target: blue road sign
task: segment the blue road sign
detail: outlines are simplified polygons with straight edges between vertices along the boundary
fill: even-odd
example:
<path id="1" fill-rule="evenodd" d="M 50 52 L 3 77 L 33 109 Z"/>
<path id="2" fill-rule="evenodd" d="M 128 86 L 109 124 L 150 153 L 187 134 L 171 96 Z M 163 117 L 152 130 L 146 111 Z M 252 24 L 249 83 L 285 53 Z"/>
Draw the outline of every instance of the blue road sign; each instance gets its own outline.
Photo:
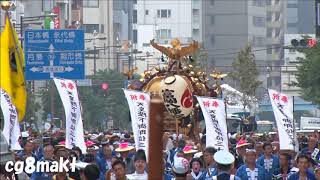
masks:
<path id="1" fill-rule="evenodd" d="M 84 64 L 84 30 L 27 30 L 25 33 L 25 39 L 24 44 L 26 67 L 25 71 L 27 80 L 46 80 L 51 79 L 54 77 L 69 79 L 85 79 Z"/>

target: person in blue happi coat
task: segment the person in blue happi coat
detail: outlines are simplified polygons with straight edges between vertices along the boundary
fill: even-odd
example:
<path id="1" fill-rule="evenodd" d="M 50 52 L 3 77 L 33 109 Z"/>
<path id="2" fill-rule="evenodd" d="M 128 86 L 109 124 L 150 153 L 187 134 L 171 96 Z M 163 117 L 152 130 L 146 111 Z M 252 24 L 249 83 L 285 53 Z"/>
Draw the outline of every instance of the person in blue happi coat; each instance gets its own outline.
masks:
<path id="1" fill-rule="evenodd" d="M 105 179 L 105 173 L 112 168 L 112 150 L 109 145 L 104 145 L 102 148 L 103 151 L 103 155 L 96 159 L 97 163 L 98 161 L 98 166 L 100 170 L 100 178 L 98 179 L 103 180 Z"/>
<path id="2" fill-rule="evenodd" d="M 205 174 L 206 176 L 205 172 L 201 171 L 202 167 L 203 167 L 203 163 L 201 159 L 197 157 L 195 157 L 191 160 L 190 165 L 191 172 L 187 175 L 193 180 L 205 180 Z"/>
<path id="3" fill-rule="evenodd" d="M 245 160 L 245 164 L 239 167 L 236 173 L 236 177 L 237 176 L 242 180 L 271 180 L 267 178 L 267 175 L 263 167 L 260 166 L 256 164 L 256 160 L 257 156 L 256 151 L 255 149 L 246 149 Z"/>
<path id="4" fill-rule="evenodd" d="M 310 165 L 311 160 L 310 159 L 308 155 L 304 154 L 299 154 L 297 158 L 297 166 L 299 170 L 298 172 L 295 172 L 289 175 L 288 180 L 316 180 L 314 173 L 308 169 Z"/>
<path id="5" fill-rule="evenodd" d="M 265 170 L 267 174 L 267 178 L 270 179 L 272 178 L 272 175 L 274 171 L 280 167 L 280 164 L 278 156 L 273 155 L 272 152 L 272 145 L 270 142 L 266 142 L 263 144 L 263 148 L 264 154 L 260 157 L 259 157 L 257 161 L 257 165 L 264 167 Z"/>
<path id="6" fill-rule="evenodd" d="M 207 168 L 206 169 L 206 176 L 205 176 L 207 179 L 213 177 L 213 176 L 217 175 L 216 164 L 214 160 L 214 154 L 217 152 L 215 148 L 213 147 L 207 147 L 204 152 L 203 154 L 204 162 Z"/>
<path id="7" fill-rule="evenodd" d="M 54 161 L 54 147 L 51 145 L 46 145 L 44 148 L 44 156 L 38 161 L 43 162 L 49 162 L 49 164 Z M 37 178 L 39 179 L 47 177 L 50 177 L 54 174 L 49 172 L 44 172 L 36 171 L 32 173 L 30 179 L 32 180 L 36 180 Z"/>
<path id="8" fill-rule="evenodd" d="M 241 180 L 240 178 L 236 176 L 231 174 L 231 172 L 230 172 L 233 166 L 233 164 L 235 160 L 234 156 L 229 152 L 224 150 L 219 150 L 221 151 L 216 152 L 214 156 L 214 159 L 217 165 L 217 175 L 212 177 L 213 180 Z"/>

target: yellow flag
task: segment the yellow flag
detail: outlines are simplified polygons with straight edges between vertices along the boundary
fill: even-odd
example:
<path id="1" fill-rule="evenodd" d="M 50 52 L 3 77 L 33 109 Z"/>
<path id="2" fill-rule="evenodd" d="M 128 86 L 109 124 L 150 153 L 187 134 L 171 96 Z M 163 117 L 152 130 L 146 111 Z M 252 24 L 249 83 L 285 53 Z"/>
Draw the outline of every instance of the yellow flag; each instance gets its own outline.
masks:
<path id="1" fill-rule="evenodd" d="M 23 71 L 25 65 L 24 60 L 24 56 L 23 51 L 19 42 L 17 34 L 14 28 L 11 28 L 11 23 L 7 15 L 6 18 L 6 23 L 3 32 L 1 33 L 0 40 L 1 41 L 0 48 L 1 49 L 0 54 L 1 59 L 0 60 L 0 87 L 8 93 L 17 109 L 19 121 L 23 120 L 26 110 L 26 101 L 27 99 L 26 84 L 24 76 L 24 69 Z"/>

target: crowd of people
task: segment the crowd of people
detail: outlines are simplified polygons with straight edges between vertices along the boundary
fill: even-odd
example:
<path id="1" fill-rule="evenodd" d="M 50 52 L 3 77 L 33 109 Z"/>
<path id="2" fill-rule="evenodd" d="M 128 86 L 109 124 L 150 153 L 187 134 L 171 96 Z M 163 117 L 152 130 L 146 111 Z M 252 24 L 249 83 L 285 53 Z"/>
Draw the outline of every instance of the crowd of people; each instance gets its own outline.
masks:
<path id="1" fill-rule="evenodd" d="M 277 135 L 256 136 L 252 134 L 237 135 L 229 138 L 229 150 L 219 150 L 212 147 L 206 147 L 206 139 L 205 135 L 201 135 L 200 141 L 191 140 L 186 136 L 165 132 L 163 136 L 164 147 L 163 148 L 163 157 L 159 157 L 159 161 L 163 160 L 164 180 L 178 180 L 182 179 L 199 180 L 217 179 L 218 180 L 227 180 L 231 179 L 238 180 L 320 180 L 320 154 L 318 151 L 320 144 L 320 133 L 316 131 L 307 135 L 299 135 L 299 151 L 280 150 Z M 18 174 L 20 179 L 41 180 L 138 180 L 148 179 L 148 163 L 146 155 L 143 150 L 135 150 L 133 134 L 126 131 L 111 131 L 100 133 L 85 134 L 86 153 L 82 152 L 78 146 L 71 149 L 67 149 L 64 142 L 65 136 L 64 131 L 48 132 L 41 134 L 30 131 L 28 132 L 23 132 L 20 142 L 23 149 L 14 152 L 15 161 L 25 161 L 27 157 L 33 157 L 38 161 L 46 161 L 50 163 L 57 161 L 59 158 L 68 159 L 76 158 L 76 172 L 68 172 L 64 171 L 55 173 L 49 172 L 38 172 Z"/>

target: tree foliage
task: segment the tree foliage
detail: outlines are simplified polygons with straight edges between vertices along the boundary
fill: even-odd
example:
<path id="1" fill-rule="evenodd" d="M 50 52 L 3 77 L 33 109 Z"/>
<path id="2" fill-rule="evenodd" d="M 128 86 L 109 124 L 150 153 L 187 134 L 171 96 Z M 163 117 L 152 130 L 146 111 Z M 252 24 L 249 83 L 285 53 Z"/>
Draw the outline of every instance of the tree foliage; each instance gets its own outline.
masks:
<path id="1" fill-rule="evenodd" d="M 319 106 L 320 106 L 320 53 L 320 46 L 318 43 L 318 45 L 312 48 L 307 49 L 303 51 L 305 53 L 306 57 L 305 59 L 300 60 L 301 65 L 298 66 L 298 73 L 296 74 L 297 80 L 297 86 L 301 88 L 301 92 L 302 98 L 308 101 L 310 101 Z"/>
<path id="2" fill-rule="evenodd" d="M 115 71 L 110 70 L 108 71 L 101 71 L 97 72 L 95 76 L 88 77 L 95 81 L 93 87 L 80 87 L 79 90 L 80 97 L 82 104 L 83 110 L 83 114 L 85 125 L 90 126 L 94 125 L 93 128 L 97 124 L 102 124 L 98 122 L 106 122 L 106 120 L 112 118 L 114 122 L 114 127 L 128 128 L 129 120 L 129 111 L 126 99 L 122 89 L 124 87 L 124 83 L 125 77 L 121 74 Z M 101 83 L 108 83 L 109 87 L 107 91 L 101 90 Z"/>
<path id="3" fill-rule="evenodd" d="M 251 45 L 246 45 L 246 47 L 239 52 L 239 53 L 232 64 L 233 70 L 232 74 L 230 72 L 230 77 L 235 81 L 239 83 L 239 89 L 244 95 L 242 99 L 244 106 L 244 108 L 248 106 L 250 106 L 250 97 L 254 97 L 256 92 L 256 89 L 260 86 L 262 82 L 257 80 L 259 73 L 256 67 L 255 58 L 254 54 L 252 53 L 252 49 Z"/>
<path id="4" fill-rule="evenodd" d="M 107 129 L 107 120 L 111 118 L 114 120 L 114 127 L 124 128 L 128 128 L 129 120 L 129 112 L 127 102 L 124 95 L 123 90 L 122 90 L 125 78 L 123 75 L 115 71 L 110 70 L 106 70 L 97 72 L 96 75 L 90 76 L 86 78 L 92 79 L 93 85 L 91 86 L 78 87 L 80 100 L 82 109 L 82 115 L 83 119 L 84 129 L 96 129 L 103 130 Z M 52 86 L 54 93 L 54 102 L 55 112 L 54 116 L 62 119 L 65 123 L 65 116 L 63 106 L 56 87 Z M 51 100 L 49 91 L 45 91 L 42 96 L 42 99 L 44 103 L 44 107 L 45 117 L 50 111 L 50 100 Z M 101 85 L 103 83 L 108 83 L 109 87 L 107 91 L 102 90 Z"/>

